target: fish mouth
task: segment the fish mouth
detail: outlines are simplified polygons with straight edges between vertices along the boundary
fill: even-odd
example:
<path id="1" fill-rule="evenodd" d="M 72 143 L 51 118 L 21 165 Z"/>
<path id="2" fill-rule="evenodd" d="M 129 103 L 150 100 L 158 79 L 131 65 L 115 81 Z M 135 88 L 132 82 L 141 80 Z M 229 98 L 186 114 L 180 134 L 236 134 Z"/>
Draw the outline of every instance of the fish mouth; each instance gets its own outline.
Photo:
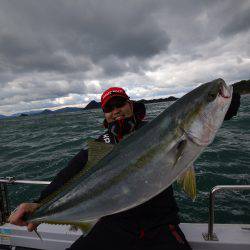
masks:
<path id="1" fill-rule="evenodd" d="M 223 84 L 220 86 L 219 93 L 218 92 L 219 96 L 223 97 L 223 98 L 227 99 L 231 97 L 231 94 L 230 87 L 229 87 L 226 85 Z"/>

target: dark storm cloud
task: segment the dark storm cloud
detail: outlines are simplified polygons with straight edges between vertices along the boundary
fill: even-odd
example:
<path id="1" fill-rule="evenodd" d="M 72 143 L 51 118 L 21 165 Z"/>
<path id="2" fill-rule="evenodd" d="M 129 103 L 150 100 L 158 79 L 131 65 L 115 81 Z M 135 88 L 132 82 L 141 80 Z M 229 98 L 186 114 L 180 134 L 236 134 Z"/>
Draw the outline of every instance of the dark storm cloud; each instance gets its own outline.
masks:
<path id="1" fill-rule="evenodd" d="M 167 0 L 52 0 L 35 1 L 31 0 L 1 0 L 0 8 L 0 113 L 23 110 L 48 106 L 54 107 L 57 103 L 57 98 L 62 103 L 74 104 L 90 96 L 97 96 L 102 90 L 110 85 L 122 84 L 136 96 L 139 90 L 147 96 L 160 95 L 167 93 L 188 91 L 184 84 L 200 81 L 205 81 L 219 74 L 229 80 L 240 78 L 247 75 L 249 66 L 248 59 L 250 53 L 248 44 L 249 40 L 249 13 L 250 5 L 248 0 L 208 0 L 204 1 L 190 0 L 185 1 Z M 150 83 L 150 89 L 145 87 L 145 83 Z M 241 36 L 232 36 L 240 32 Z M 171 83 L 175 88 L 168 87 Z M 182 82 L 183 87 L 177 83 Z"/>
<path id="2" fill-rule="evenodd" d="M 130 1 L 123 2 L 119 1 L 76 1 L 36 1 L 6 1 L 1 4 L 1 18 L 2 24 L 0 46 L 1 59 L 9 66 L 12 71 L 56 71 L 65 72 L 70 71 L 89 70 L 89 65 L 74 64 L 69 58 L 72 57 L 88 57 L 92 61 L 96 62 L 108 56 L 113 55 L 119 58 L 134 57 L 147 58 L 159 53 L 167 48 L 170 41 L 166 34 L 161 31 L 159 26 L 154 21 L 151 17 L 150 12 L 153 8 L 153 4 L 149 2 L 145 4 L 140 1 L 134 4 Z"/>
<path id="3" fill-rule="evenodd" d="M 75 57 L 72 62 L 70 54 L 67 54 L 67 52 L 57 48 L 49 39 L 47 40 L 43 38 L 37 37 L 36 34 L 22 34 L 7 32 L 0 32 L 0 52 L 1 58 L 0 71 L 4 72 L 4 71 L 8 70 L 14 73 L 25 73 L 34 71 L 43 72 L 48 72 L 52 71 L 59 72 L 72 72 L 81 70 L 87 70 L 91 68 L 86 61 L 84 65 L 80 64 L 73 63 L 76 61 Z"/>
<path id="4" fill-rule="evenodd" d="M 87 71 L 91 68 L 89 63 L 85 62 L 85 64 L 78 64 L 74 63 L 76 59 L 71 60 L 71 56 L 64 52 L 59 50 L 53 49 L 48 44 L 36 43 L 32 37 L 33 41 L 31 42 L 22 36 L 18 37 L 12 34 L 3 34 L 2 32 L 0 43 L 1 58 L 3 63 L 0 66 L 0 71 L 4 72 L 8 69 L 14 73 L 24 73 L 36 71 L 39 72 L 62 72 L 66 73 L 69 72 L 73 72 L 81 70 Z"/>
<path id="5" fill-rule="evenodd" d="M 144 62 L 137 58 L 131 57 L 133 58 L 127 58 L 126 60 L 113 56 L 109 56 L 104 58 L 99 62 L 100 67 L 103 69 L 104 75 L 108 75 L 109 77 L 122 76 L 123 74 L 124 73 L 135 72 L 139 74 L 143 72 L 147 67 L 147 66 Z"/>
<path id="6" fill-rule="evenodd" d="M 250 29 L 250 7 L 247 9 L 245 9 L 240 11 L 232 17 L 231 21 L 224 26 L 221 32 L 221 34 L 226 36 L 233 35 L 247 31 Z"/>
<path id="7" fill-rule="evenodd" d="M 26 102 L 67 96 L 70 93 L 77 93 L 86 94 L 86 87 L 79 90 L 78 85 L 72 82 L 80 82 L 84 79 L 94 78 L 96 74 L 103 77 L 108 76 L 112 77 L 121 75 L 125 72 L 137 72 L 143 64 L 139 67 L 139 59 L 145 60 L 167 49 L 170 42 L 169 37 L 164 33 L 151 14 L 160 7 L 149 1 L 111 1 L 107 0 L 101 1 L 68 1 L 64 0 L 46 1 L 33 1 L 29 0 L 17 1 L 1 1 L 0 12 L 0 67 L 1 105 L 15 105 Z M 55 73 L 61 82 L 60 86 L 53 82 Z M 33 79 L 32 74 L 37 74 L 41 79 Z M 78 79 L 74 78 L 79 75 Z"/>

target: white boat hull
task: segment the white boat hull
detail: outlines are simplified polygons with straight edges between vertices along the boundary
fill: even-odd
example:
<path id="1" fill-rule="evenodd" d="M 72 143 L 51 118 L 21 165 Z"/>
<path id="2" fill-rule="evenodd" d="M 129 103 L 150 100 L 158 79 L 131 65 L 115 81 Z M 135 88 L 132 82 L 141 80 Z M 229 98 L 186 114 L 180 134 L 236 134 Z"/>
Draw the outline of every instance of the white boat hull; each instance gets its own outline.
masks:
<path id="1" fill-rule="evenodd" d="M 43 239 L 42 242 L 34 232 L 28 232 L 25 227 L 20 227 L 9 224 L 5 224 L 0 227 L 0 249 L 4 249 L 3 246 L 12 246 L 14 250 L 16 246 L 36 249 L 61 250 L 67 248 L 78 238 L 83 234 L 80 230 L 72 231 L 69 226 L 64 226 L 41 224 L 37 230 Z M 246 224 L 241 225 L 239 224 L 214 224 L 214 231 L 219 241 L 206 241 L 203 236 L 203 233 L 207 233 L 207 224 L 189 223 L 182 223 L 180 226 L 190 244 L 194 250 L 250 250 L 250 225 Z"/>

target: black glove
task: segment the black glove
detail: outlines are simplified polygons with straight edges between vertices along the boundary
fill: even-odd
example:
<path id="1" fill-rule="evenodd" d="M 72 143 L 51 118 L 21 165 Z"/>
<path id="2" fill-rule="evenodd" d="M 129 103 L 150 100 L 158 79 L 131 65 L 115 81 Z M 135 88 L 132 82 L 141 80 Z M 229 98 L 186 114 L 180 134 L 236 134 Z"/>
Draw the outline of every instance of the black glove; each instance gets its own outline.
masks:
<path id="1" fill-rule="evenodd" d="M 240 105 L 240 99 L 241 97 L 239 93 L 233 91 L 233 93 L 231 103 L 227 112 L 225 116 L 224 120 L 229 120 L 234 116 L 236 116 Z"/>

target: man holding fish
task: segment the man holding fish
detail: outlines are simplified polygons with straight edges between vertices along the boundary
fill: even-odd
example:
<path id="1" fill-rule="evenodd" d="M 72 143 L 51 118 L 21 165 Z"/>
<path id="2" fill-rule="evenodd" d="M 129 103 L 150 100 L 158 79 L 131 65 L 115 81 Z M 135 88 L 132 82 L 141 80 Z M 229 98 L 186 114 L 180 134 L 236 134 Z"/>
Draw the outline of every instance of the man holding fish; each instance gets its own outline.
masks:
<path id="1" fill-rule="evenodd" d="M 39 223 L 65 223 L 77 225 L 89 232 L 85 237 L 80 237 L 69 249 L 191 249 L 179 226 L 178 208 L 173 195 L 172 183 L 178 179 L 187 193 L 194 198 L 195 192 L 195 184 L 192 164 L 202 151 L 213 139 L 224 118 L 229 119 L 237 113 L 240 97 L 237 93 L 232 93 L 232 88 L 228 87 L 221 78 L 210 83 L 204 84 L 186 95 L 179 100 L 150 123 L 144 122 L 145 112 L 144 104 L 131 101 L 123 88 L 113 87 L 103 92 L 101 99 L 101 105 L 105 116 L 104 125 L 108 130 L 94 142 L 89 143 L 89 149 L 80 151 L 42 192 L 40 198 L 34 203 L 23 203 L 10 217 L 10 223 L 22 226 L 27 226 L 30 231 L 34 230 Z"/>

